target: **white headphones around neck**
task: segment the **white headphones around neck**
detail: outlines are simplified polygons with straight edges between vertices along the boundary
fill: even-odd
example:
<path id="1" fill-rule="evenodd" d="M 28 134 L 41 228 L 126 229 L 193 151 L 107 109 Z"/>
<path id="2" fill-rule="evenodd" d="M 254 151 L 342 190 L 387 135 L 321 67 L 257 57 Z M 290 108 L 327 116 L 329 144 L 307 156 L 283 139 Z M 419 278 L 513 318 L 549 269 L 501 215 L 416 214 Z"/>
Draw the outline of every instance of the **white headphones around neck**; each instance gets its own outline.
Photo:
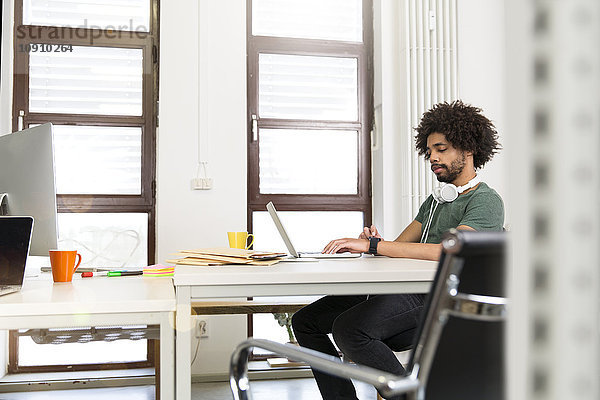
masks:
<path id="1" fill-rule="evenodd" d="M 458 187 L 450 183 L 442 184 L 434 189 L 432 195 L 434 199 L 439 203 L 448 203 L 452 202 L 458 198 L 458 195 L 469 189 L 474 187 L 481 182 L 477 175 L 466 184 L 462 186 Z"/>
<path id="2" fill-rule="evenodd" d="M 458 195 L 480 183 L 479 177 L 477 175 L 463 186 L 458 187 L 450 183 L 441 185 L 435 188 L 434 189 L 432 195 L 435 201 L 432 201 L 428 218 L 425 224 L 420 241 L 422 243 L 426 243 L 435 212 L 439 204 L 452 202 L 458 198 Z"/>

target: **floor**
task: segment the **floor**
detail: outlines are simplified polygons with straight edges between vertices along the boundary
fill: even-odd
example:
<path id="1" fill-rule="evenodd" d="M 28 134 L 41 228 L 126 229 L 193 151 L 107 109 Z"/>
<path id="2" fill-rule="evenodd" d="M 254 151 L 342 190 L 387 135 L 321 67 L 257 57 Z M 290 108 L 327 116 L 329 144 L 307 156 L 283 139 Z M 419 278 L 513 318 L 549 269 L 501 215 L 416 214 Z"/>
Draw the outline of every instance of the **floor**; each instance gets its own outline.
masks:
<path id="1" fill-rule="evenodd" d="M 107 399 L 114 400 L 154 400 L 154 385 L 147 386 L 135 386 L 115 388 L 80 389 L 75 390 L 45 391 L 13 393 L 0 393 L 0 400 L 103 400 Z M 311 378 L 302 378 L 299 379 L 259 380 L 251 382 L 253 400 L 314 400 L 320 398 L 315 381 Z M 228 382 L 217 382 L 215 383 L 198 383 L 192 385 L 192 400 L 232 400 Z M 355 383 L 359 400 L 376 400 L 376 392 L 373 387 L 362 383 Z"/>

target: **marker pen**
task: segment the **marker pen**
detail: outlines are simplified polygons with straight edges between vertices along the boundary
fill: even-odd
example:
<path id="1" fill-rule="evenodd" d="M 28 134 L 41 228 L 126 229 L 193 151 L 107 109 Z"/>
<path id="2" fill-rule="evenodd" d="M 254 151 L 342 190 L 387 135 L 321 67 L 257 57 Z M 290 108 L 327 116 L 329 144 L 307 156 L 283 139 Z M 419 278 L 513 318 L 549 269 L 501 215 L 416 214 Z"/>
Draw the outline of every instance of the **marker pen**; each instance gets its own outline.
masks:
<path id="1" fill-rule="evenodd" d="M 81 276 L 84 278 L 98 276 L 106 276 L 111 277 L 126 276 L 130 276 L 143 275 L 143 271 L 105 271 L 103 272 L 82 272 Z"/>
<path id="2" fill-rule="evenodd" d="M 143 273 L 143 271 L 109 271 L 107 274 L 107 276 L 111 277 L 124 276 L 129 276 L 142 275 Z"/>
<path id="3" fill-rule="evenodd" d="M 97 272 L 87 271 L 81 273 L 82 278 L 85 278 L 97 276 L 107 276 L 107 273 L 109 272 Z"/>

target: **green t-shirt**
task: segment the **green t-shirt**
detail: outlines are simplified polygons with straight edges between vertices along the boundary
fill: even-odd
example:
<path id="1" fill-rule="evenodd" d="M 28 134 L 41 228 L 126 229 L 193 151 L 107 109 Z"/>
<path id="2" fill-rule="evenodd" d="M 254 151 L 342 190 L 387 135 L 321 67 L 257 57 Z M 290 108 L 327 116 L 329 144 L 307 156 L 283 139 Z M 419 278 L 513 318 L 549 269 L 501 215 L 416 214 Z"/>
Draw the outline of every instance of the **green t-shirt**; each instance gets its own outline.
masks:
<path id="1" fill-rule="evenodd" d="M 466 225 L 478 231 L 500 231 L 503 229 L 504 217 L 504 208 L 502 199 L 497 192 L 486 184 L 481 182 L 476 189 L 462 195 L 459 195 L 457 199 L 450 203 L 443 203 L 438 205 L 435 211 L 426 243 L 441 243 L 443 234 L 451 228 L 455 228 L 461 225 Z M 431 194 L 421 206 L 415 220 L 422 224 L 421 232 L 423 232 L 430 213 L 432 202 L 435 202 Z"/>

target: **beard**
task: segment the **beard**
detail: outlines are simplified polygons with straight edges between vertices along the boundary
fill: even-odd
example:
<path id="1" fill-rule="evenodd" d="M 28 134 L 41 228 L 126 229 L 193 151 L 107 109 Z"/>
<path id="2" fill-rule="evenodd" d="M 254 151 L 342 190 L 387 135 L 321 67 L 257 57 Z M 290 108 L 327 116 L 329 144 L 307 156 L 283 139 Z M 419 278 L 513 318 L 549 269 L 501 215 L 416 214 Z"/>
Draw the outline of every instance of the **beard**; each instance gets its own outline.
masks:
<path id="1" fill-rule="evenodd" d="M 454 181 L 462 172 L 466 164 L 466 157 L 462 153 L 460 157 L 452 161 L 449 167 L 444 164 L 439 165 L 446 170 L 446 173 L 443 173 L 437 176 L 437 181 L 445 183 L 450 183 Z"/>

